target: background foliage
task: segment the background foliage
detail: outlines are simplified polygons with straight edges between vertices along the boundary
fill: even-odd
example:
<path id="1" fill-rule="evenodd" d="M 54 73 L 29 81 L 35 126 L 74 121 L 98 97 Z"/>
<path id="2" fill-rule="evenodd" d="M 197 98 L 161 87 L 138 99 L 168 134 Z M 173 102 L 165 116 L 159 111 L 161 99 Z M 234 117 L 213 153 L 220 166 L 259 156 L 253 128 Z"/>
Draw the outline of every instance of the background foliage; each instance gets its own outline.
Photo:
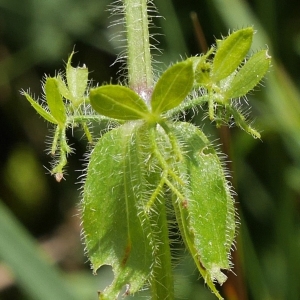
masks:
<path id="1" fill-rule="evenodd" d="M 57 184 L 53 178 L 46 174 L 50 159 L 45 151 L 45 137 L 48 133 L 47 126 L 19 93 L 20 89 L 30 88 L 35 95 L 41 94 L 40 80 L 45 73 L 53 76 L 56 69 L 62 69 L 75 44 L 74 65 L 85 63 L 92 72 L 90 76 L 97 82 L 110 81 L 117 82 L 119 65 L 114 63 L 120 45 L 116 39 L 111 40 L 111 36 L 118 34 L 120 27 L 107 27 L 113 18 L 108 19 L 107 5 L 112 2 L 105 0 L 53 0 L 49 1 L 31 0 L 0 0 L 0 165 L 1 169 L 0 192 L 0 299 L 96 299 L 96 292 L 110 280 L 105 269 L 96 276 L 92 275 L 81 246 L 78 212 L 79 194 L 77 182 L 81 172 L 86 145 L 79 132 L 69 133 L 69 138 L 77 150 L 69 159 L 67 180 Z M 261 49 L 267 44 L 273 59 L 273 67 L 264 83 L 265 88 L 254 93 L 249 98 L 256 127 L 262 131 L 262 141 L 255 140 L 244 132 L 233 128 L 231 132 L 230 148 L 234 179 L 237 187 L 241 224 L 238 247 L 248 299 L 299 299 L 300 249 L 299 205 L 300 195 L 300 99 L 298 86 L 300 81 L 300 2 L 295 0 L 242 1 L 238 0 L 165 0 L 155 2 L 162 16 L 166 17 L 156 19 L 159 47 L 164 53 L 155 59 L 162 61 L 156 67 L 161 70 L 172 61 L 179 60 L 181 56 L 198 54 L 199 50 L 190 15 L 191 10 L 197 13 L 208 44 L 212 44 L 215 36 L 227 35 L 228 30 L 253 25 L 258 32 L 255 36 L 253 51 Z M 198 278 L 190 260 L 186 257 L 177 267 L 178 293 L 188 299 L 215 299 Z M 218 139 L 218 133 L 207 123 L 203 130 L 210 133 L 212 141 Z M 201 124 L 202 117 L 201 113 L 191 116 L 197 124 Z"/>

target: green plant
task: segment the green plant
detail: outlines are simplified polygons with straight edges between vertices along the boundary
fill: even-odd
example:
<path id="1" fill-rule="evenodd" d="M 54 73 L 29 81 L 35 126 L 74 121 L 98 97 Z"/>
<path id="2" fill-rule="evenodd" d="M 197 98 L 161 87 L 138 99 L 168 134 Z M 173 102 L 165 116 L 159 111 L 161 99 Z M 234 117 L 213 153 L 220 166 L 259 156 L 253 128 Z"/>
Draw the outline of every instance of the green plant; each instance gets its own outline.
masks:
<path id="1" fill-rule="evenodd" d="M 220 40 L 203 55 L 188 58 L 169 67 L 155 83 L 153 77 L 148 28 L 147 6 L 152 4 L 145 0 L 124 0 L 118 8 L 123 11 L 127 35 L 127 79 L 125 84 L 113 85 L 109 84 L 94 88 L 89 87 L 88 70 L 85 66 L 76 68 L 71 67 L 73 53 L 69 56 L 65 74 L 45 78 L 44 86 L 45 96 L 44 103 L 40 104 L 27 93 L 23 94 L 39 114 L 56 127 L 50 151 L 56 157 L 51 172 L 58 182 L 62 180 L 68 156 L 72 151 L 66 139 L 66 129 L 81 126 L 92 148 L 87 168 L 83 191 L 82 210 L 83 231 L 87 252 L 95 272 L 104 264 L 113 266 L 114 282 L 99 294 L 99 299 L 116 299 L 125 285 L 125 295 L 133 294 L 149 283 L 152 299 L 174 299 L 174 287 L 172 271 L 172 250 L 170 246 L 170 228 L 177 227 L 184 243 L 206 283 L 218 298 L 222 299 L 213 282 L 224 283 L 227 277 L 222 271 L 231 269 L 230 254 L 236 232 L 236 218 L 231 186 L 226 179 L 227 174 L 215 148 L 200 129 L 189 123 L 179 121 L 179 116 L 187 110 L 200 106 L 207 111 L 208 117 L 218 125 L 234 123 L 257 138 L 261 135 L 248 123 L 239 101 L 262 80 L 270 65 L 270 57 L 266 50 L 259 51 L 246 60 L 252 41 L 254 30 L 250 27 L 239 30 Z M 107 129 L 95 144 L 91 128 L 92 122 L 107 122 Z M 169 218 L 175 215 L 175 220 L 170 225 Z"/>

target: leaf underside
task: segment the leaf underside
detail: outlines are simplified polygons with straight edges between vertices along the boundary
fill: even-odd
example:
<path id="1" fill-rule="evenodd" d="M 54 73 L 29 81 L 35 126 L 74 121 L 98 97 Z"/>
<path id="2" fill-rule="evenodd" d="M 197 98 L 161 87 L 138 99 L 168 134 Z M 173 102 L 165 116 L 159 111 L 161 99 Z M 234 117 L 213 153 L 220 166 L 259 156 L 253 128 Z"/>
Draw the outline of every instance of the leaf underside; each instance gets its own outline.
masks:
<path id="1" fill-rule="evenodd" d="M 164 201 L 157 199 L 168 199 L 167 194 L 161 198 L 165 191 L 163 186 L 167 185 L 173 195 L 173 204 L 178 224 L 183 238 L 207 284 L 218 297 L 222 299 L 214 285 L 214 280 L 222 284 L 226 278 L 221 269 L 230 269 L 230 251 L 235 233 L 235 217 L 233 200 L 224 173 L 222 164 L 206 137 L 198 128 L 188 123 L 175 123 L 169 126 L 170 130 L 168 134 L 159 126 L 155 131 L 155 144 L 160 154 L 154 151 L 148 128 L 141 122 L 132 122 L 106 133 L 98 142 L 92 153 L 85 182 L 82 209 L 83 225 L 87 251 L 95 272 L 103 265 L 112 265 L 115 277 L 113 283 L 100 294 L 100 299 L 115 299 L 125 285 L 129 287 L 126 293 L 130 294 L 137 291 L 154 276 L 151 270 L 165 262 L 157 260 L 161 242 L 166 243 L 167 231 L 162 230 L 163 224 L 157 225 L 161 221 L 144 208 L 149 204 L 149 199 L 155 195 L 150 211 L 155 211 Z M 183 159 L 178 162 L 176 150 L 181 152 Z M 176 152 L 171 141 L 172 134 L 175 139 Z M 165 258 L 170 262 L 171 258 L 168 254 Z M 173 282 L 170 276 L 168 283 Z M 167 271 L 159 268 L 155 270 Z"/>
<path id="2" fill-rule="evenodd" d="M 185 198 L 173 197 L 173 204 L 175 208 L 176 215 L 183 238 L 207 284 L 214 290 L 213 282 L 217 281 L 221 284 L 226 280 L 226 276 L 220 270 L 230 268 L 230 251 L 235 235 L 235 216 L 234 203 L 230 191 L 230 187 L 226 180 L 222 164 L 214 149 L 205 136 L 200 130 L 193 125 L 188 123 L 178 123 L 171 128 L 180 143 L 184 156 L 184 160 L 177 163 L 178 174 L 184 174 L 187 182 L 186 186 L 181 186 L 174 181 L 174 184 Z"/>
<path id="3" fill-rule="evenodd" d="M 82 209 L 83 226 L 87 251 L 95 272 L 101 265 L 112 265 L 114 273 L 114 282 L 100 294 L 100 299 L 116 299 L 122 288 L 127 284 L 127 294 L 134 293 L 141 289 L 151 274 L 151 268 L 155 260 L 153 256 L 153 244 L 148 216 L 145 212 L 143 202 L 157 183 L 150 183 L 158 177 L 151 175 L 146 182 L 146 176 L 143 172 L 145 164 L 143 155 L 145 146 L 140 138 L 144 134 L 137 134 L 138 129 L 132 125 L 124 125 L 107 133 L 100 139 L 92 153 L 85 182 Z"/>

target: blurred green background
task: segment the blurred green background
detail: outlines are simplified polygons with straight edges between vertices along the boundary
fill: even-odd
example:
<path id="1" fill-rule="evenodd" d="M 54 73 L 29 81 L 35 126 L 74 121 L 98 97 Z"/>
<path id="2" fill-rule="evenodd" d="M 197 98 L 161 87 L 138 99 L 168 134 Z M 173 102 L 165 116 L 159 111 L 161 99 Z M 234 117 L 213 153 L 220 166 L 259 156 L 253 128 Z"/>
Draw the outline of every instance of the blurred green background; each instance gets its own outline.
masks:
<path id="1" fill-rule="evenodd" d="M 37 96 L 41 94 L 40 81 L 45 74 L 55 76 L 55 70 L 62 70 L 69 54 L 75 48 L 74 66 L 86 64 L 95 83 L 107 81 L 117 82 L 120 65 L 114 64 L 120 45 L 117 39 L 110 39 L 120 33 L 121 28 L 108 26 L 114 17 L 109 18 L 108 6 L 113 1 L 103 0 L 0 0 L 0 199 L 0 300 L 13 299 L 39 299 L 48 300 L 97 299 L 97 290 L 101 290 L 112 278 L 107 268 L 99 272 L 98 276 L 92 276 L 81 241 L 79 212 L 80 192 L 79 178 L 87 145 L 80 132 L 69 133 L 68 138 L 77 152 L 69 157 L 66 180 L 58 184 L 47 172 L 51 159 L 45 150 L 50 128 L 36 113 L 20 93 L 21 89 L 30 89 L 31 93 Z M 248 97 L 256 127 L 262 132 L 262 140 L 255 140 L 244 132 L 235 128 L 231 128 L 230 149 L 233 177 L 237 187 L 241 226 L 239 231 L 237 261 L 240 266 L 238 273 L 239 283 L 233 283 L 233 287 L 243 289 L 237 299 L 229 286 L 222 289 L 226 299 L 295 300 L 300 298 L 300 224 L 299 220 L 300 180 L 300 4 L 299 0 L 172 0 L 156 0 L 155 4 L 164 18 L 155 18 L 158 46 L 163 52 L 154 58 L 162 62 L 155 67 L 162 70 L 170 63 L 188 55 L 194 55 L 200 52 L 190 15 L 192 11 L 197 13 L 208 45 L 214 44 L 214 39 L 228 34 L 229 30 L 253 25 L 257 32 L 252 51 L 267 47 L 273 59 L 273 67 L 263 83 L 264 88 L 258 89 Z M 176 269 L 178 299 L 216 299 L 206 288 L 202 280 L 197 281 L 198 275 L 190 260 L 186 257 Z M 219 135 L 209 123 L 203 129 L 215 141 Z M 193 117 L 196 123 L 202 125 L 201 113 Z"/>

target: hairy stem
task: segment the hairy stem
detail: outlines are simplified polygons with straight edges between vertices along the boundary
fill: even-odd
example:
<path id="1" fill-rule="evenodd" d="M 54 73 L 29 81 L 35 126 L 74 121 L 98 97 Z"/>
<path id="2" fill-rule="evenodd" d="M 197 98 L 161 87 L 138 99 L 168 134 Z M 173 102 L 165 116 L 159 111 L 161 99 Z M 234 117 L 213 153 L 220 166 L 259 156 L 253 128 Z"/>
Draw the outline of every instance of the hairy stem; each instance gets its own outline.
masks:
<path id="1" fill-rule="evenodd" d="M 157 259 L 153 269 L 153 275 L 151 278 L 151 288 L 152 300 L 174 300 L 174 288 L 173 273 L 171 259 L 171 254 L 169 238 L 169 234 L 167 218 L 166 209 L 165 197 L 159 194 L 156 204 L 156 208 L 159 213 L 152 213 L 151 218 L 152 224 L 155 224 L 159 230 L 156 234 L 156 238 L 159 245 L 156 255 Z"/>
<path id="2" fill-rule="evenodd" d="M 137 92 L 145 101 L 148 101 L 151 95 L 153 84 L 153 78 L 151 62 L 151 58 L 148 26 L 149 22 L 147 12 L 147 0 L 123 0 L 125 8 L 125 19 L 127 35 L 127 59 L 128 77 L 128 81 L 130 88 Z"/>

